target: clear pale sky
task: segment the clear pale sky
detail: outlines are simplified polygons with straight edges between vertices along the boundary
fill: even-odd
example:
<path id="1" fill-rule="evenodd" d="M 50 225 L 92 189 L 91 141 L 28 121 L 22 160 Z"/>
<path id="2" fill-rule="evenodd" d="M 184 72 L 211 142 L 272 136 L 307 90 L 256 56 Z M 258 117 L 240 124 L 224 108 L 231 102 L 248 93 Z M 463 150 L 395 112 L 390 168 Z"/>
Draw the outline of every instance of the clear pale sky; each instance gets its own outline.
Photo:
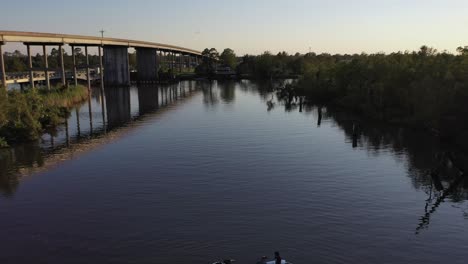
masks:
<path id="1" fill-rule="evenodd" d="M 158 42 L 177 45 L 200 50 L 209 47 L 214 47 L 221 51 L 227 47 L 234 49 L 238 55 L 249 54 L 258 54 L 267 50 L 275 53 L 283 50 L 292 53 L 299 52 L 304 53 L 309 51 L 335 53 L 385 52 L 415 50 L 424 44 L 443 50 L 455 52 L 456 47 L 468 45 L 468 0 L 299 0 L 238 0 L 234 1 L 210 0 L 104 0 L 80 0 L 76 1 L 64 0 L 1 0 L 0 30 L 9 30 L 64 33 L 86 35 L 100 35 L 99 30 L 104 29 L 107 37 L 125 38 Z"/>

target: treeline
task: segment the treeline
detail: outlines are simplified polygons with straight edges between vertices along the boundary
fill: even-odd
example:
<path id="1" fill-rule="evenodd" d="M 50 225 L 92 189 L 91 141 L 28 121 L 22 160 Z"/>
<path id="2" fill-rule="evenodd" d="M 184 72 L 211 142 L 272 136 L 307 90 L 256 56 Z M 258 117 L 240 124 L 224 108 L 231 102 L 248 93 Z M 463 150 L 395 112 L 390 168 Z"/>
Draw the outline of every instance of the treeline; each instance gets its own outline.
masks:
<path id="1" fill-rule="evenodd" d="M 281 52 L 274 56 L 270 51 L 257 56 L 251 55 L 246 55 L 242 57 L 237 57 L 235 53 L 232 49 L 226 48 L 221 54 L 214 48 L 206 49 L 201 53 L 204 57 L 202 64 L 197 69 L 197 73 L 204 74 L 213 74 L 217 67 L 229 67 L 241 78 L 274 79 L 292 77 L 298 77 L 320 64 L 325 63 L 335 63 L 339 61 L 349 61 L 354 57 L 360 55 L 333 55 L 325 53 L 318 55 L 314 53 L 302 54 L 297 53 L 292 56 L 285 52 Z"/>
<path id="2" fill-rule="evenodd" d="M 439 53 L 430 48 L 422 47 L 420 52 L 364 55 L 354 56 L 351 60 L 341 61 L 319 61 L 313 67 L 309 67 L 302 78 L 294 84 L 295 91 L 299 94 L 307 97 L 315 102 L 336 103 L 363 112 L 370 112 L 377 117 L 386 119 L 390 116 L 404 118 L 411 117 L 416 120 L 426 121 L 434 125 L 439 119 L 427 119 L 441 113 L 453 112 L 455 106 L 460 104 L 459 100 L 468 95 L 468 56 L 463 55 L 457 56 L 446 53 Z"/>
<path id="3" fill-rule="evenodd" d="M 459 47 L 456 54 L 441 52 L 423 45 L 419 51 L 407 52 L 343 55 L 317 54 L 313 53 L 289 55 L 284 52 L 274 55 L 268 52 L 258 56 L 246 56 L 238 58 L 234 68 L 241 79 L 245 76 L 262 79 L 272 79 L 299 76 L 298 80 L 281 90 L 278 95 L 289 103 L 293 100 L 301 98 L 305 102 L 340 107 L 373 119 L 428 129 L 442 137 L 463 145 L 468 149 L 468 71 L 468 48 Z M 213 48 L 210 53 L 213 58 L 217 56 Z M 220 55 L 220 64 L 227 64 Z"/>
<path id="4" fill-rule="evenodd" d="M 434 49 L 423 46 L 419 52 L 401 52 L 389 54 L 354 55 L 349 59 L 343 60 L 320 60 L 306 68 L 303 77 L 286 89 L 291 91 L 296 96 L 303 96 L 310 102 L 337 106 L 357 112 L 367 117 L 383 121 L 410 125 L 429 129 L 443 137 L 464 145 L 468 149 L 467 139 L 468 131 L 468 108 L 466 104 L 468 100 L 468 53 L 466 49 L 459 48 L 460 55 L 450 54 L 446 52 L 438 52 Z"/>
<path id="5" fill-rule="evenodd" d="M 274 55 L 269 52 L 266 52 L 258 56 L 245 55 L 235 69 L 240 76 L 249 76 L 261 79 L 270 79 L 290 77 L 298 77 L 306 73 L 320 65 L 334 64 L 338 62 L 351 60 L 353 57 L 359 55 L 332 55 L 327 53 L 319 54 L 312 53 L 302 54 L 297 53 L 292 56 L 285 52 L 281 52 L 276 55 Z"/>
<path id="6" fill-rule="evenodd" d="M 28 71 L 29 67 L 28 57 L 17 49 L 13 52 L 5 52 L 4 56 L 6 72 L 24 72 Z M 59 49 L 53 48 L 50 52 L 47 57 L 50 70 L 51 69 L 61 69 L 59 64 L 60 60 L 59 53 Z M 43 54 L 38 53 L 32 56 L 32 64 L 33 68 L 44 68 L 44 58 Z M 76 60 L 77 65 L 86 65 L 86 58 L 82 49 L 80 48 L 75 48 L 75 52 Z M 73 65 L 73 59 L 72 54 L 68 54 L 65 50 L 64 53 L 64 62 L 66 69 L 72 69 Z M 89 59 L 90 65 L 99 65 L 99 56 L 90 54 Z"/>

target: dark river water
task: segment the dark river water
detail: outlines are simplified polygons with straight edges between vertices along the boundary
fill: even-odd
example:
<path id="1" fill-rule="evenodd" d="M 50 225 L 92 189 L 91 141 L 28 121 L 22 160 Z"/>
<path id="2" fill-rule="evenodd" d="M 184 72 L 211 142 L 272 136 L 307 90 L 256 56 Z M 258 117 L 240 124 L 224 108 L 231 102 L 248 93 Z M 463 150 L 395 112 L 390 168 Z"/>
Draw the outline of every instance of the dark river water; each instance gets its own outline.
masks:
<path id="1" fill-rule="evenodd" d="M 66 126 L 44 135 L 39 145 L 27 145 L 0 152 L 0 263 L 209 263 L 222 258 L 235 258 L 239 264 L 255 263 L 262 254 L 271 257 L 276 249 L 283 257 L 296 264 L 315 263 L 468 263 L 468 180 L 461 177 L 456 167 L 444 159 L 444 151 L 437 141 L 423 133 L 392 127 L 385 127 L 356 120 L 348 115 L 314 107 L 302 107 L 278 102 L 271 89 L 275 84 L 260 84 L 247 81 L 210 83 L 193 81 L 157 87 L 106 88 L 106 100 L 102 99 L 99 89 L 94 90 L 91 100 L 72 112 Z"/>

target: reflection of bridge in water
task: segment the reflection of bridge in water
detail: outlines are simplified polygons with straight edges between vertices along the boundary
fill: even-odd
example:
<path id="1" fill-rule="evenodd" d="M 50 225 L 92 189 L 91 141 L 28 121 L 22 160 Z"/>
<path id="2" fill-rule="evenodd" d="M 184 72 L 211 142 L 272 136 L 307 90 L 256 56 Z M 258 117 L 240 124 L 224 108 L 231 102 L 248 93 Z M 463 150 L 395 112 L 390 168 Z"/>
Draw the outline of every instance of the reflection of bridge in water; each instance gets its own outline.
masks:
<path id="1" fill-rule="evenodd" d="M 60 131 L 43 135 L 42 146 L 35 144 L 18 146 L 14 148 L 0 151 L 0 192 L 8 196 L 13 195 L 22 177 L 31 175 L 35 173 L 48 170 L 66 161 L 115 141 L 123 137 L 144 124 L 158 118 L 178 105 L 198 94 L 200 86 L 193 82 L 182 82 L 177 84 L 154 86 L 156 85 L 139 86 L 135 95 L 135 87 L 106 88 L 106 95 L 104 101 L 98 89 L 94 89 L 92 96 L 89 101 L 73 111 L 70 117 Z M 137 108 L 134 103 L 138 104 Z"/>

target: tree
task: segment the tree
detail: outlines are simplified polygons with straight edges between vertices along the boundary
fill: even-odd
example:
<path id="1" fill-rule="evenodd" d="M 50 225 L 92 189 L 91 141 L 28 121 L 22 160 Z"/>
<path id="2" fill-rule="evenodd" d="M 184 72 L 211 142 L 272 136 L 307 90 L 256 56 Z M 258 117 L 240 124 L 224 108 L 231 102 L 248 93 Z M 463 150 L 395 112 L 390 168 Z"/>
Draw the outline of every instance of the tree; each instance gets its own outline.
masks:
<path id="1" fill-rule="evenodd" d="M 201 64 L 195 69 L 196 73 L 206 75 L 213 75 L 215 70 L 215 61 L 219 60 L 219 55 L 218 51 L 214 48 L 209 49 L 207 47 L 202 53 L 203 59 Z"/>
<path id="2" fill-rule="evenodd" d="M 12 54 L 13 57 L 23 57 L 24 56 L 19 50 L 15 50 Z"/>
<path id="3" fill-rule="evenodd" d="M 82 54 L 82 49 L 78 47 L 76 47 L 75 49 L 74 47 L 74 52 L 76 56 L 82 55 L 83 53 Z"/>
<path id="4" fill-rule="evenodd" d="M 22 54 L 19 50 L 16 50 L 12 53 L 5 53 L 5 63 L 6 71 L 9 72 L 23 72 L 27 70 L 26 57 L 26 56 Z"/>
<path id="5" fill-rule="evenodd" d="M 222 53 L 220 57 L 221 62 L 225 65 L 230 67 L 231 69 L 235 69 L 235 68 L 237 65 L 237 59 L 236 55 L 232 49 L 226 48 Z"/>
<path id="6" fill-rule="evenodd" d="M 457 48 L 457 52 L 461 55 L 468 55 L 468 46 L 462 47 L 461 46 Z"/>
<path id="7" fill-rule="evenodd" d="M 210 58 L 214 60 L 218 60 L 219 58 L 219 52 L 214 48 L 212 48 L 210 49 L 208 54 Z"/>
<path id="8" fill-rule="evenodd" d="M 59 68 L 59 50 L 55 48 L 54 47 L 51 51 L 50 55 L 48 56 L 48 60 L 49 68 L 53 69 L 55 68 Z"/>
<path id="9" fill-rule="evenodd" d="M 437 53 L 437 50 L 431 47 L 429 47 L 425 45 L 423 45 L 420 49 L 419 54 L 423 56 L 434 55 Z"/>

